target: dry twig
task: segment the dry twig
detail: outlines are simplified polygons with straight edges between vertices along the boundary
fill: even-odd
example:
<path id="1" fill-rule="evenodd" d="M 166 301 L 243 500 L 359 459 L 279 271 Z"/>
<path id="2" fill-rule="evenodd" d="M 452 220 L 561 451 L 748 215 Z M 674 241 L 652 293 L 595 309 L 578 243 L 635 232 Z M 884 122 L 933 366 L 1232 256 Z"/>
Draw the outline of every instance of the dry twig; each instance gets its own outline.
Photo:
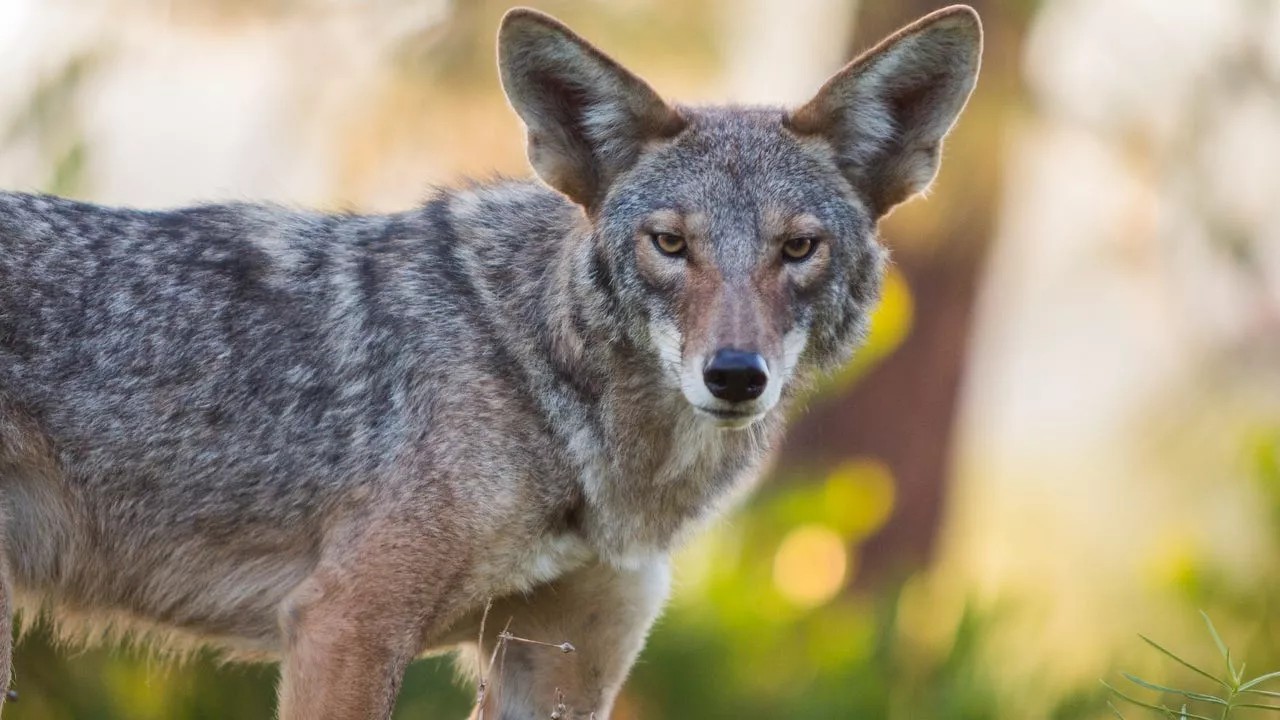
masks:
<path id="1" fill-rule="evenodd" d="M 491 679 L 482 658 L 485 627 L 492 605 L 492 599 L 486 601 L 480 624 L 477 658 L 478 682 L 476 698 L 477 720 L 484 720 L 486 716 L 486 704 L 491 689 L 496 693 L 500 693 L 501 688 L 496 679 L 502 677 L 508 643 L 515 642 L 555 649 L 564 654 L 575 652 L 576 648 L 570 642 L 553 643 L 521 637 L 510 632 L 510 626 L 514 619 L 509 617 L 503 630 L 497 634 L 487 667 L 491 672 L 497 662 L 497 669 L 495 677 Z M 556 688 L 556 703 L 550 717 L 555 720 L 567 717 L 568 709 L 564 702 L 563 692 Z M 492 699 L 496 703 L 500 695 L 495 695 Z M 595 720 L 595 714 L 591 713 L 591 720 Z"/>

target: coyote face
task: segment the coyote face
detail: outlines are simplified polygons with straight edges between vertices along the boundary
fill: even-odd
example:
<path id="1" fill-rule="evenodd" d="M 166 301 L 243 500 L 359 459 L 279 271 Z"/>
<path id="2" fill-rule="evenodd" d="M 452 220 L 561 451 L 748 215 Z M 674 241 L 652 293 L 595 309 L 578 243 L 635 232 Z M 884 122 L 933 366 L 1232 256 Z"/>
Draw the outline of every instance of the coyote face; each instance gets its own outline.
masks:
<path id="1" fill-rule="evenodd" d="M 632 170 L 618 180 L 603 203 L 599 230 L 615 272 L 629 291 L 626 300 L 645 315 L 642 327 L 668 382 L 682 393 L 696 413 L 723 427 L 744 427 L 774 408 L 801 365 L 833 365 L 862 329 L 878 283 L 882 252 L 874 237 L 874 216 L 839 173 L 832 157 L 787 128 L 787 116 L 779 110 L 708 110 L 680 109 L 687 126 L 677 138 L 643 153 Z"/>

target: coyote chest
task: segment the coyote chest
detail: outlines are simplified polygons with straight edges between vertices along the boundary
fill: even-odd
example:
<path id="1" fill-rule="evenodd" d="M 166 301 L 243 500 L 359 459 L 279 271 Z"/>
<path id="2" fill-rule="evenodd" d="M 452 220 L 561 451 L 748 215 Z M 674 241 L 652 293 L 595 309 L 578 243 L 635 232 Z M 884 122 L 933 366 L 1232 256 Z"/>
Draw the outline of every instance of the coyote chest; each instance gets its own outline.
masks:
<path id="1" fill-rule="evenodd" d="M 635 569 L 669 553 L 687 535 L 734 500 L 757 476 L 764 449 L 780 425 L 771 417 L 742 432 L 727 432 L 693 413 L 676 409 L 666 416 L 667 423 L 650 426 L 653 432 L 629 435 L 630 444 L 608 445 L 609 451 L 596 454 L 583 464 L 578 481 L 583 492 L 583 508 L 579 532 L 600 561 L 620 569 Z"/>
<path id="2" fill-rule="evenodd" d="M 489 562 L 481 574 L 487 578 L 490 594 L 526 593 L 541 585 L 550 582 L 584 566 L 596 559 L 597 554 L 585 539 L 575 534 L 547 534 L 511 547 L 500 562 Z"/>

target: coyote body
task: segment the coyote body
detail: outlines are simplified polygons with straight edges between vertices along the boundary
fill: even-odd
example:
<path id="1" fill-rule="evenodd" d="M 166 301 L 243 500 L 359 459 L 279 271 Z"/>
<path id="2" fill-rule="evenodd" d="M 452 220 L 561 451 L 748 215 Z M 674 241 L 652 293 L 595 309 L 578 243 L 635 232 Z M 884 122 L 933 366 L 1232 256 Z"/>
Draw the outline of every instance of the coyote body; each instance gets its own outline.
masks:
<path id="1" fill-rule="evenodd" d="M 572 717 L 605 716 L 667 594 L 667 556 L 683 536 L 747 491 L 781 432 L 783 409 L 807 378 L 843 363 L 863 333 L 884 263 L 874 224 L 890 207 L 922 190 L 935 173 L 939 146 L 974 84 L 980 34 L 972 11 L 951 8 L 924 19 L 851 65 L 801 109 L 668 107 L 644 84 L 549 17 L 513 10 L 499 35 L 504 87 L 529 130 L 529 156 L 542 181 L 507 181 L 440 191 L 418 209 L 392 215 L 328 215 L 252 205 L 213 205 L 159 212 L 108 208 L 46 196 L 0 193 L 0 570 L 3 574 L 0 676 L 9 677 L 10 615 L 50 611 L 67 634 L 139 629 L 165 646 L 211 643 L 237 657 L 282 659 L 281 718 L 388 718 L 406 663 L 428 650 L 476 643 L 487 601 L 494 603 L 480 664 L 506 621 L 515 634 L 575 644 L 570 656 L 510 645 L 489 718 L 544 718 L 560 692 Z"/>

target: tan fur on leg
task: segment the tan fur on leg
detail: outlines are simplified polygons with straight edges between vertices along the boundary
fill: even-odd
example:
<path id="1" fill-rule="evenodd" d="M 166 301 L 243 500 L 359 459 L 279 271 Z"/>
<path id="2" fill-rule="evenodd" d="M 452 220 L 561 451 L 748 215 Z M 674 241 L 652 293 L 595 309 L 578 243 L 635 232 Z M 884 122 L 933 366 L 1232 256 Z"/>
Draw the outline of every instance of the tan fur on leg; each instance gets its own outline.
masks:
<path id="1" fill-rule="evenodd" d="M 328 558 L 281 605 L 280 618 L 285 650 L 279 694 L 279 720 L 379 720 L 391 717 L 405 668 L 422 647 L 422 629 L 439 605 L 431 590 L 449 586 L 448 579 L 434 576 L 439 567 L 421 552 L 422 546 L 405 542 L 409 534 L 423 535 L 410 524 L 382 521 L 369 523 L 347 540 L 333 541 Z"/>
<path id="2" fill-rule="evenodd" d="M 305 610 L 290 632 L 293 636 L 282 668 L 279 717 L 283 720 L 364 720 L 390 717 L 405 667 L 414 654 L 411 648 L 385 644 L 384 639 L 367 627 L 366 614 L 349 602 L 320 602 Z"/>
<path id="3" fill-rule="evenodd" d="M 564 706 L 559 717 L 606 720 L 621 687 L 669 591 L 669 571 L 665 558 L 631 572 L 599 564 L 584 568 L 525 597 L 517 596 L 495 602 L 489 615 L 483 649 L 484 673 L 489 687 L 484 708 L 476 708 L 473 720 L 541 720 L 550 716 L 561 694 Z M 510 620 L 510 632 L 520 637 L 557 644 L 566 641 L 574 645 L 573 653 L 565 653 L 553 647 L 511 641 L 499 649 L 492 667 L 487 666 L 500 633 Z"/>

